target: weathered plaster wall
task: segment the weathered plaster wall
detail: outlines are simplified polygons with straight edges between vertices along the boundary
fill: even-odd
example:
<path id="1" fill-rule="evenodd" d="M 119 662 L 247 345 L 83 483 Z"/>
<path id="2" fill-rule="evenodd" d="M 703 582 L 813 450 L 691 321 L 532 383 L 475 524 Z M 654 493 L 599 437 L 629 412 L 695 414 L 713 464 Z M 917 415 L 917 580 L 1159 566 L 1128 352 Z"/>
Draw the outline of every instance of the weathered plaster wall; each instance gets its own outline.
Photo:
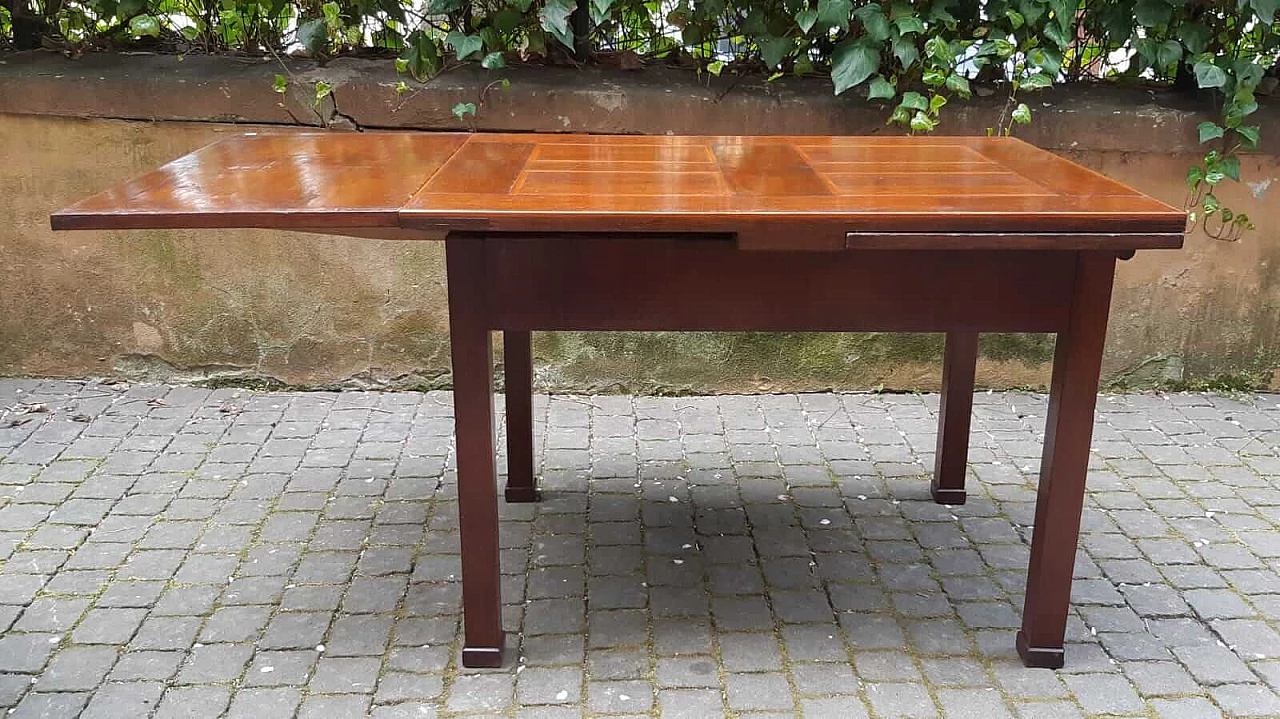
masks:
<path id="1" fill-rule="evenodd" d="M 74 63 L 56 58 L 18 56 L 0 68 L 0 375 L 211 377 L 264 379 L 309 386 L 345 384 L 432 386 L 448 383 L 448 352 L 442 253 L 436 244 L 352 240 L 266 231 L 54 233 L 47 228 L 49 212 L 229 133 L 265 128 L 238 123 L 292 123 L 270 89 L 271 66 L 249 68 L 214 59 L 100 58 Z M 1144 386 L 1180 377 L 1193 381 L 1246 374 L 1267 377 L 1280 365 L 1280 274 L 1280 202 L 1280 157 L 1262 153 L 1245 158 L 1242 171 L 1249 181 L 1222 194 L 1254 217 L 1260 229 L 1231 245 L 1193 234 L 1182 251 L 1146 252 L 1120 265 L 1105 371 L 1115 381 Z M 559 389 L 678 391 L 816 389 L 831 387 L 936 388 L 941 337 L 928 335 L 802 335 L 547 333 L 536 337 L 540 384 Z M 882 112 L 859 103 L 831 98 L 824 87 L 793 84 L 725 89 L 698 85 L 682 75 L 569 73 L 552 82 L 544 74 L 516 80 L 514 90 L 481 110 L 482 129 L 678 132 L 881 132 Z M 1083 90 L 1045 97 L 1038 124 L 1026 138 L 1173 203 L 1183 200 L 1182 175 L 1194 157 L 1196 110 L 1179 99 Z M 333 79 L 339 104 L 310 117 L 347 126 L 443 129 L 455 126 L 447 108 L 474 93 L 483 76 L 450 75 L 401 108 L 387 86 L 386 65 L 337 64 L 297 71 Z M 1044 385 L 1053 341 L 1042 336 L 985 336 L 978 381 L 996 387 Z M 953 132 L 982 132 L 992 108 L 979 103 L 954 115 Z M 1267 109 L 1263 130 L 1280 128 Z"/>

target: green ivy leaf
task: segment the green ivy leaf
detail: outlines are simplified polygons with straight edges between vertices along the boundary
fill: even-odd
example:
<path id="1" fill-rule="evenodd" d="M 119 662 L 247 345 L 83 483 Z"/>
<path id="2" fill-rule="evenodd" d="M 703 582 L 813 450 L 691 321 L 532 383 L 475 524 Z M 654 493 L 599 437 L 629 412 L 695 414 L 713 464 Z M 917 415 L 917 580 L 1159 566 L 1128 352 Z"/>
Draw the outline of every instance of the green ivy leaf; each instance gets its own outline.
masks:
<path id="1" fill-rule="evenodd" d="M 919 18 L 912 15 L 907 15 L 895 18 L 894 23 L 900 35 L 907 35 L 913 33 L 921 33 L 925 32 L 925 25 Z"/>
<path id="2" fill-rule="evenodd" d="M 900 124 L 904 125 L 909 123 L 910 119 L 910 114 L 908 110 L 900 105 L 893 112 L 885 124 Z"/>
<path id="3" fill-rule="evenodd" d="M 1044 27 L 1043 34 L 1048 38 L 1059 48 L 1065 50 L 1071 43 L 1073 39 L 1071 32 L 1054 23 L 1050 23 Z"/>
<path id="4" fill-rule="evenodd" d="M 1027 90 L 1036 90 L 1048 87 L 1052 84 L 1052 80 L 1048 74 L 1042 72 L 1028 75 L 1019 81 L 1019 88 Z"/>
<path id="5" fill-rule="evenodd" d="M 286 76 L 279 74 L 275 74 L 273 81 L 273 91 L 279 94 L 285 94 L 288 89 L 288 80 Z"/>
<path id="6" fill-rule="evenodd" d="M 912 110 L 923 111 L 928 110 L 928 101 L 924 96 L 917 92 L 913 91 L 907 91 L 903 96 L 899 106 Z"/>
<path id="7" fill-rule="evenodd" d="M 515 8 L 509 7 L 499 10 L 493 17 L 493 27 L 500 32 L 504 34 L 510 34 L 520 27 L 524 20 L 523 13 Z"/>
<path id="8" fill-rule="evenodd" d="M 949 12 L 950 7 L 955 4 L 955 0 L 935 0 L 931 7 L 927 16 L 929 20 L 944 23 L 953 28 L 958 22 L 956 18 Z"/>
<path id="9" fill-rule="evenodd" d="M 1204 179 L 1204 170 L 1199 166 L 1192 166 L 1187 170 L 1186 182 L 1189 189 L 1193 190 L 1197 189 Z"/>
<path id="10" fill-rule="evenodd" d="M 307 50 L 316 55 L 324 54 L 328 47 L 327 25 L 324 19 L 313 19 L 300 24 L 297 30 L 297 39 Z"/>
<path id="11" fill-rule="evenodd" d="M 946 83 L 947 79 L 947 75 L 937 70 L 932 69 L 925 72 L 922 77 L 924 84 L 932 88 L 940 87 Z"/>
<path id="12" fill-rule="evenodd" d="M 323 81 L 317 81 L 314 86 L 314 90 L 313 107 L 319 107 L 323 100 L 332 94 L 333 87 L 330 83 Z"/>
<path id="13" fill-rule="evenodd" d="M 452 109 L 452 114 L 460 120 L 464 120 L 469 115 L 473 117 L 476 115 L 477 109 L 475 103 L 457 103 Z"/>
<path id="14" fill-rule="evenodd" d="M 796 13 L 795 18 L 798 25 L 804 34 L 808 34 L 818 20 L 819 14 L 816 9 L 806 8 Z"/>
<path id="15" fill-rule="evenodd" d="M 1278 7 L 1280 7 L 1280 0 L 1249 0 L 1249 4 L 1254 10 L 1260 21 L 1267 25 L 1272 25 Z"/>
<path id="16" fill-rule="evenodd" d="M 146 0 L 120 0 L 116 8 L 116 15 L 122 19 L 129 18 L 142 12 L 146 5 Z"/>
<path id="17" fill-rule="evenodd" d="M 428 15 L 443 15 L 452 13 L 462 8 L 465 0 L 428 0 L 426 7 L 426 11 Z M 524 11 L 528 9 L 528 3 L 525 3 Z"/>
<path id="18" fill-rule="evenodd" d="M 1242 146 L 1246 149 L 1252 150 L 1257 148 L 1260 138 L 1260 128 L 1256 126 L 1235 127 L 1235 132 L 1242 137 Z"/>
<path id="19" fill-rule="evenodd" d="M 158 37 L 160 33 L 160 26 L 158 20 L 154 17 L 150 15 L 136 15 L 129 22 L 130 33 L 137 37 L 145 36 Z"/>
<path id="20" fill-rule="evenodd" d="M 1145 27 L 1153 27 L 1165 25 L 1172 19 L 1173 9 L 1165 0 L 1138 0 L 1134 7 L 1134 13 L 1139 24 Z"/>
<path id="21" fill-rule="evenodd" d="M 916 112 L 912 117 L 910 121 L 910 129 L 915 132 L 929 132 L 936 128 L 936 122 L 923 112 Z"/>
<path id="22" fill-rule="evenodd" d="M 1240 160 L 1238 156 L 1234 155 L 1230 155 L 1225 157 L 1220 165 L 1223 173 L 1228 177 L 1238 182 L 1240 179 Z"/>
<path id="23" fill-rule="evenodd" d="M 789 37 L 779 37 L 768 36 L 755 39 L 761 53 L 761 57 L 767 68 L 772 69 L 777 67 L 791 54 L 795 47 L 794 40 Z"/>
<path id="24" fill-rule="evenodd" d="M 706 67 L 707 71 L 714 76 L 720 76 L 725 66 L 725 63 L 721 61 L 716 61 L 709 63 Z"/>
<path id="25" fill-rule="evenodd" d="M 1020 103 L 1013 111 L 1011 116 L 1013 121 L 1020 124 L 1030 124 L 1032 116 L 1030 108 L 1024 103 Z"/>
<path id="26" fill-rule="evenodd" d="M 966 78 L 958 74 L 954 73 L 946 78 L 946 85 L 947 89 L 964 98 L 968 98 L 972 95 L 969 82 Z"/>
<path id="27" fill-rule="evenodd" d="M 904 70 L 911 68 L 919 58 L 919 51 L 915 43 L 910 37 L 900 36 L 893 39 L 891 43 L 892 51 Z"/>
<path id="28" fill-rule="evenodd" d="M 1224 71 L 1216 65 L 1209 61 L 1205 60 L 1201 60 L 1195 63 L 1194 68 L 1198 86 L 1201 88 L 1212 88 L 1221 87 L 1227 83 L 1227 77 Z"/>
<path id="29" fill-rule="evenodd" d="M 1183 52 L 1181 44 L 1175 40 L 1167 40 L 1156 46 L 1156 63 L 1162 69 L 1167 68 L 1177 63 L 1181 60 Z"/>
<path id="30" fill-rule="evenodd" d="M 942 95 L 935 95 L 930 98 L 928 107 L 930 114 L 936 117 L 941 108 L 947 104 L 947 98 Z"/>
<path id="31" fill-rule="evenodd" d="M 485 55 L 481 62 L 482 67 L 491 70 L 501 69 L 506 67 L 505 57 L 502 52 L 492 52 Z"/>
<path id="32" fill-rule="evenodd" d="M 852 4 L 849 0 L 819 0 L 817 7 L 818 17 L 817 24 L 819 28 L 837 28 L 841 30 L 848 30 Z"/>
<path id="33" fill-rule="evenodd" d="M 403 70 L 416 80 L 422 82 L 438 73 L 441 67 L 441 57 L 436 41 L 421 30 L 415 30 L 405 39 L 405 46 L 400 59 L 402 63 L 397 63 L 398 70 L 403 63 Z"/>
<path id="34" fill-rule="evenodd" d="M 890 29 L 889 22 L 878 4 L 869 4 L 858 8 L 853 14 L 864 27 L 866 37 L 876 43 L 881 43 L 890 37 Z"/>
<path id="35" fill-rule="evenodd" d="M 1063 54 L 1055 49 L 1045 47 L 1037 48 L 1028 53 L 1028 59 L 1031 64 L 1047 73 L 1052 77 L 1056 77 L 1060 71 L 1063 59 Z"/>
<path id="36" fill-rule="evenodd" d="M 1222 138 L 1225 133 L 1224 128 L 1213 122 L 1206 121 L 1201 123 L 1197 126 L 1200 143 L 1204 143 L 1214 139 Z"/>
<path id="37" fill-rule="evenodd" d="M 576 8 L 576 0 L 545 0 L 545 4 L 539 13 L 541 27 L 553 36 L 563 45 L 572 52 L 574 48 L 574 42 L 573 33 L 569 25 L 569 17 Z"/>
<path id="38" fill-rule="evenodd" d="M 1025 19 L 1023 15 L 1015 10 L 1011 8 L 1006 10 L 1005 15 L 1010 21 L 1012 28 L 1016 30 L 1022 27 L 1025 23 Z"/>
<path id="39" fill-rule="evenodd" d="M 893 99 L 896 94 L 896 87 L 882 76 L 877 74 L 872 80 L 869 86 L 868 100 L 889 99 Z"/>
<path id="40" fill-rule="evenodd" d="M 837 95 L 865 81 L 875 72 L 879 65 L 879 52 L 872 47 L 858 41 L 846 41 L 837 47 L 832 60 L 832 77 Z"/>
<path id="41" fill-rule="evenodd" d="M 1190 53 L 1196 55 L 1204 52 L 1211 35 L 1210 29 L 1202 23 L 1185 23 L 1178 26 L 1178 37 Z"/>
<path id="42" fill-rule="evenodd" d="M 458 60 L 465 60 L 481 52 L 483 48 L 483 42 L 479 35 L 466 35 L 457 31 L 452 31 L 446 37 L 446 44 L 454 50 Z"/>

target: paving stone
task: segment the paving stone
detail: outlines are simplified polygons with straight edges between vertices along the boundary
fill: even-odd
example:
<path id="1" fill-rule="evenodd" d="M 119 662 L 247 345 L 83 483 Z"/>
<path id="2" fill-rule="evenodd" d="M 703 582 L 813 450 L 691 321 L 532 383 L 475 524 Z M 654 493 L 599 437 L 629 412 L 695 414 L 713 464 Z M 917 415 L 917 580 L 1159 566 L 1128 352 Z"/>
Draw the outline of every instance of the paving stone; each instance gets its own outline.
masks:
<path id="1" fill-rule="evenodd" d="M 457 676 L 449 689 L 445 707 L 450 711 L 476 714 L 501 712 L 512 704 L 514 691 L 514 677 L 503 674 L 466 674 Z"/>
<path id="2" fill-rule="evenodd" d="M 361 717 L 368 716 L 370 707 L 370 698 L 363 696 L 352 695 L 342 696 L 316 696 L 312 695 L 305 700 L 298 714 L 298 719 L 335 719 L 341 717 Z M 419 716 L 431 716 L 423 711 Z"/>
<path id="3" fill-rule="evenodd" d="M 52 693 L 30 692 L 6 715 L 10 719 L 58 719 L 66 717 L 75 717 L 83 709 L 89 698 L 89 694 L 81 693 Z"/>
<path id="4" fill-rule="evenodd" d="M 1004 703 L 998 692 L 987 689 L 939 689 L 938 700 L 943 709 L 943 716 L 947 719 L 1013 719 L 1013 713 Z"/>
<path id="5" fill-rule="evenodd" d="M 117 661 L 117 650 L 109 647 L 79 647 L 73 646 L 61 650 L 53 657 L 36 682 L 35 689 L 42 692 L 65 692 L 88 691 L 95 689 Z"/>
<path id="6" fill-rule="evenodd" d="M 1161 719 L 1214 719 L 1224 716 L 1220 710 L 1207 699 L 1202 697 L 1188 697 L 1173 699 L 1156 699 L 1151 702 L 1151 706 L 1157 716 Z"/>
<path id="7" fill-rule="evenodd" d="M 926 718 L 939 716 L 932 698 L 925 687 L 919 684 L 879 683 L 868 683 L 865 687 L 865 694 L 872 709 L 878 716 L 887 718 L 896 717 Z"/>
<path id="8" fill-rule="evenodd" d="M 1173 648 L 1173 652 L 1200 684 L 1209 685 L 1255 682 L 1257 678 L 1234 652 L 1217 644 L 1205 644 Z"/>
<path id="9" fill-rule="evenodd" d="M 1230 716 L 1251 717 L 1275 716 L 1280 715 L 1280 699 L 1275 692 L 1262 685 L 1225 685 L 1209 689 L 1209 694 Z"/>
<path id="10" fill-rule="evenodd" d="M 282 687 L 274 688 L 243 688 L 234 695 L 229 711 L 226 715 L 227 719 L 262 719 L 266 717 L 288 717 L 293 715 L 301 700 L 301 695 L 297 689 Z"/>
<path id="11" fill-rule="evenodd" d="M 156 708 L 165 686 L 158 682 L 140 682 L 106 683 L 95 692 L 80 717 L 84 719 L 118 719 L 122 717 L 147 716 Z"/>
<path id="12" fill-rule="evenodd" d="M 725 682 L 726 694 L 730 709 L 737 711 L 781 710 L 792 711 L 795 703 L 785 676 L 774 673 L 748 674 L 734 674 L 726 674 Z"/>
<path id="13" fill-rule="evenodd" d="M 665 718 L 678 719 L 713 719 L 726 716 L 719 690 L 708 689 L 664 689 L 659 692 L 657 705 L 661 716 Z"/>
<path id="14" fill-rule="evenodd" d="M 520 705 L 575 704 L 580 701 L 583 681 L 583 674 L 580 668 L 546 668 L 532 667 L 522 672 L 517 679 L 517 700 Z"/>
<path id="15" fill-rule="evenodd" d="M 1129 683 L 1122 677 L 1112 674 L 1077 674 L 1065 676 L 1063 680 L 1087 712 L 1099 714 L 1130 714 L 1142 712 L 1143 703 Z"/>
<path id="16" fill-rule="evenodd" d="M 234 681 L 242 674 L 254 650 L 252 645 L 245 643 L 237 644 L 208 644 L 194 647 L 190 652 L 177 678 L 177 682 L 183 684 L 202 684 Z"/>
<path id="17" fill-rule="evenodd" d="M 230 704 L 231 690 L 226 687 L 175 687 L 165 691 L 153 719 L 215 719 L 223 714 Z"/>
<path id="18" fill-rule="evenodd" d="M 53 652 L 60 637 L 52 634 L 24 634 L 8 633 L 0 637 L 0 672 L 34 673 L 39 671 Z"/>

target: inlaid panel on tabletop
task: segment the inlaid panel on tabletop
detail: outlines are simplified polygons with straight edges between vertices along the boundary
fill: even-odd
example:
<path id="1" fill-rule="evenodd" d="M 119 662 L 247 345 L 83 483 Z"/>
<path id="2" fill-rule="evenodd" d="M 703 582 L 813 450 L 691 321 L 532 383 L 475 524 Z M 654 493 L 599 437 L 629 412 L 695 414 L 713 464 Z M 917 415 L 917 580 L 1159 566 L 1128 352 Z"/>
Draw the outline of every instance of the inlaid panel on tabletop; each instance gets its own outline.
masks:
<path id="1" fill-rule="evenodd" d="M 522 135 L 474 134 L 402 210 L 402 226 L 443 227 L 469 220 L 495 231 L 701 232 L 769 235 L 782 247 L 817 239 L 843 248 L 846 232 L 989 232 L 1182 233 L 1184 213 L 1096 173 L 1012 138 L 724 137 Z M 787 231 L 802 231 L 802 237 L 779 239 Z"/>

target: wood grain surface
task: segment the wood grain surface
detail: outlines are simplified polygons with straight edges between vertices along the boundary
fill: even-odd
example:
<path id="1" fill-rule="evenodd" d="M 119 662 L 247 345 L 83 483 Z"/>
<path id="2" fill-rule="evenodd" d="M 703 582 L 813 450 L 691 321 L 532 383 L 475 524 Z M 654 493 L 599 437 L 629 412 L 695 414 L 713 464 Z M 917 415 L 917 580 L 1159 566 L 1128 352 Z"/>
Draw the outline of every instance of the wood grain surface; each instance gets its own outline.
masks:
<path id="1" fill-rule="evenodd" d="M 933 248 L 1030 249 L 1131 249 L 1180 246 L 1185 213 L 1083 167 L 1015 139 L 927 137 L 711 137 L 410 133 L 313 134 L 245 135 L 223 140 L 53 215 L 54 229 L 235 228 L 325 229 L 342 234 L 432 239 L 451 231 L 595 233 L 688 232 L 734 234 L 745 249 Z M 400 228 L 400 233 L 372 232 L 375 228 Z"/>

